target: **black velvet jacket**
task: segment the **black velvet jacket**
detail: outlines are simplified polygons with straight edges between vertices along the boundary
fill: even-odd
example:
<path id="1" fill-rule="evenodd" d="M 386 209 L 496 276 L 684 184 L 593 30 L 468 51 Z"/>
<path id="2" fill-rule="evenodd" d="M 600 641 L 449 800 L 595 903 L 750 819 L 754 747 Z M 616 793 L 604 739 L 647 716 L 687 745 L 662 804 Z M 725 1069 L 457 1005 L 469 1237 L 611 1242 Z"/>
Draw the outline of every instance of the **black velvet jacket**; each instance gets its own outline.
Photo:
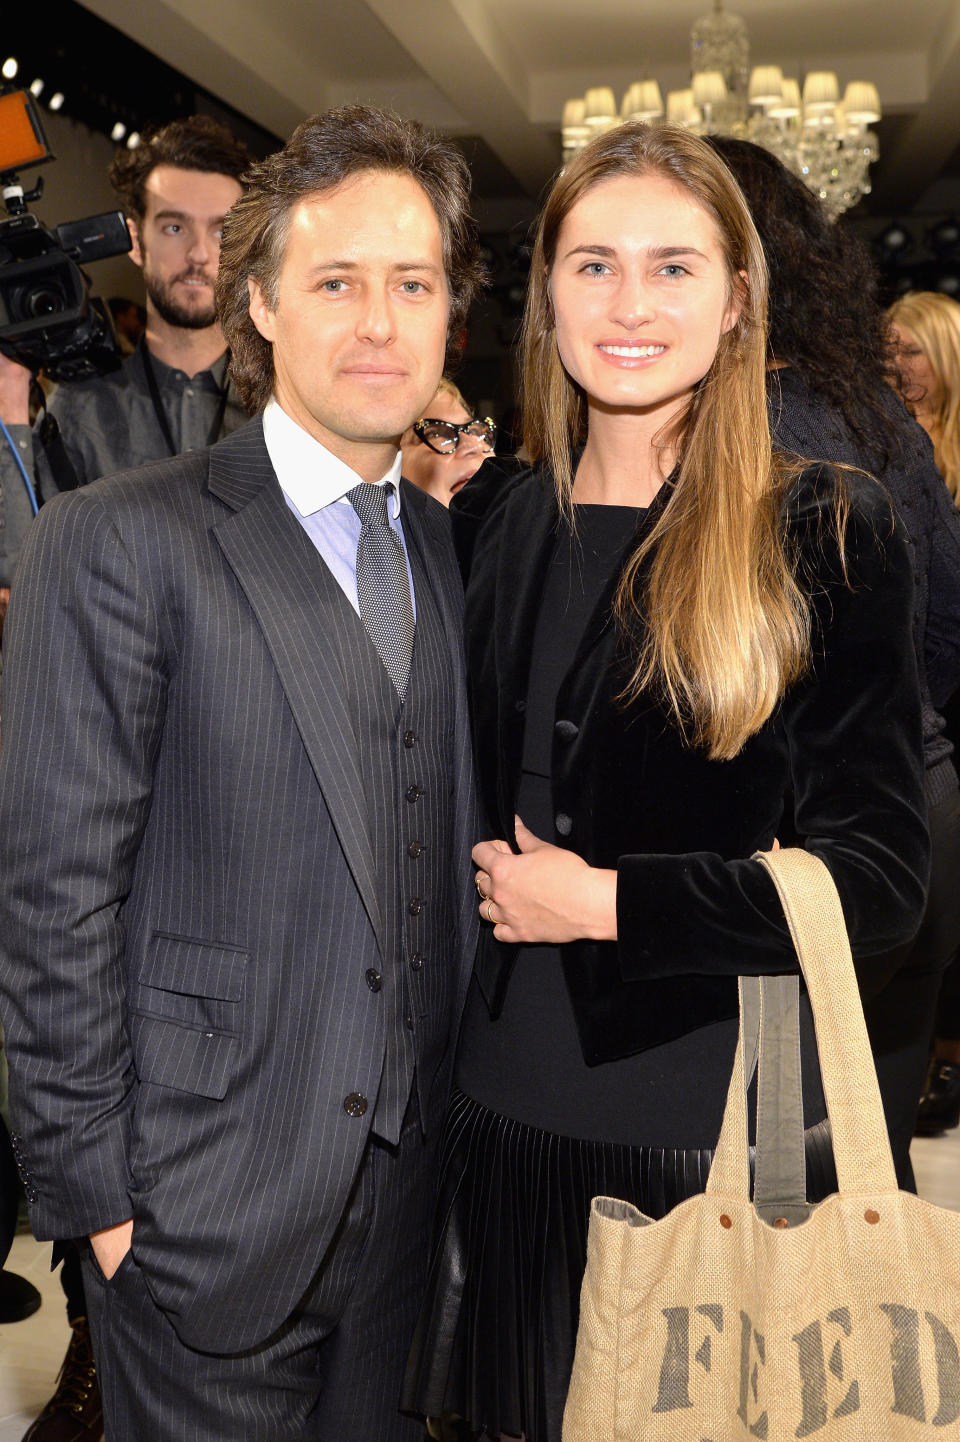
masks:
<path id="1" fill-rule="evenodd" d="M 797 480 L 789 507 L 788 537 L 814 605 L 813 668 L 786 696 L 775 714 L 732 761 L 717 762 L 687 745 L 663 709 L 649 696 L 626 709 L 614 699 L 629 672 L 609 609 L 617 577 L 601 599 L 558 695 L 553 750 L 554 842 L 618 873 L 618 942 L 579 941 L 562 948 L 565 977 L 588 1063 L 628 1055 L 737 1012 L 736 975 L 796 969 L 786 924 L 769 876 L 750 856 L 777 837 L 789 787 L 801 842 L 825 860 L 838 887 L 855 957 L 881 952 L 911 937 L 922 915 L 928 863 L 918 685 L 911 634 L 912 580 L 907 548 L 884 494 L 874 482 L 854 476 L 845 542 L 846 581 L 829 512 L 835 483 L 813 468 Z M 513 820 L 519 779 L 529 663 L 543 575 L 559 520 L 551 477 L 542 471 L 507 475 L 489 462 L 454 501 L 454 530 L 466 582 L 466 642 L 481 800 L 490 836 L 514 840 Z M 484 926 L 477 961 L 478 979 L 494 1016 L 501 1006 L 518 948 L 498 943 Z M 670 494 L 665 485 L 641 525 L 650 526 Z"/>

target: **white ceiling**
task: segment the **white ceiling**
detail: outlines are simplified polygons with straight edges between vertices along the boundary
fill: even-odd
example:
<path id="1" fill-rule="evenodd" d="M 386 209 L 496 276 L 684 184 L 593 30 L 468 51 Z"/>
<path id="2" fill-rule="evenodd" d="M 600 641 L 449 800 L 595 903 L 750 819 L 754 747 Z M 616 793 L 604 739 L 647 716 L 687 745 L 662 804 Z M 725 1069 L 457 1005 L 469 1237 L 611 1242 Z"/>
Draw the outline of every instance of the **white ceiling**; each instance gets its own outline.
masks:
<path id="1" fill-rule="evenodd" d="M 689 27 L 709 6 L 709 0 L 320 0 L 312 5 L 294 0 L 83 0 L 86 7 L 277 135 L 285 135 L 306 115 L 329 105 L 357 100 L 388 105 L 449 133 L 480 138 L 527 196 L 535 196 L 558 163 L 557 131 L 563 100 L 596 83 L 609 83 L 618 91 L 650 72 L 666 90 L 689 82 Z M 941 171 L 960 146 L 960 0 L 729 0 L 750 26 L 753 63 L 781 63 L 787 72 L 801 75 L 811 68 L 835 68 L 841 80 L 875 79 L 887 115 L 899 118 L 885 128 L 888 151 L 874 171 L 875 203 L 888 209 L 932 208 Z"/>

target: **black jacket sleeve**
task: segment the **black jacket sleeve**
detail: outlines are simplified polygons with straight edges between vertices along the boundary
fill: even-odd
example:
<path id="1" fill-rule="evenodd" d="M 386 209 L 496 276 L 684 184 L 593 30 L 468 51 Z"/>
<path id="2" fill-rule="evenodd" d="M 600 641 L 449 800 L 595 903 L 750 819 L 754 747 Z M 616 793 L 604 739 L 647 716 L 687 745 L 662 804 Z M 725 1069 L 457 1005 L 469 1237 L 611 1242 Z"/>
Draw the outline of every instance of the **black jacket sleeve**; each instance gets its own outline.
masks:
<path id="1" fill-rule="evenodd" d="M 855 957 L 880 952 L 912 937 L 922 917 L 929 860 L 923 781 L 920 704 L 912 627 L 912 574 L 908 547 L 888 501 L 875 482 L 854 478 L 849 487 L 851 501 L 842 559 L 833 526 L 827 521 L 824 488 L 805 484 L 791 527 L 814 606 L 813 659 L 809 674 L 785 696 L 780 717 L 789 750 L 797 829 L 803 844 L 826 863 L 838 888 Z M 711 973 L 743 974 L 796 969 L 793 950 L 772 882 L 757 861 L 696 854 L 621 856 L 618 868 L 619 965 L 624 979 L 660 978 L 692 971 L 691 958 L 708 957 Z"/>

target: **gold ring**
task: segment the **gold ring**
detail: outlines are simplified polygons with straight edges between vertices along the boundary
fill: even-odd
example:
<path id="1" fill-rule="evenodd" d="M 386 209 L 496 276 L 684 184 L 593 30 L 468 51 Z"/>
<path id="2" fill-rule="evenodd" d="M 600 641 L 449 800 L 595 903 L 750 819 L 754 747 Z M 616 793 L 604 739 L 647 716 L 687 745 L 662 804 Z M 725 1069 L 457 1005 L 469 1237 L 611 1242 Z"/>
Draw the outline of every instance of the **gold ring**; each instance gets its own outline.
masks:
<path id="1" fill-rule="evenodd" d="M 476 888 L 482 900 L 486 901 L 488 898 L 488 894 L 482 889 L 479 878 L 475 878 L 475 882 Z M 485 873 L 480 873 L 480 875 L 485 875 Z"/>
<path id="2" fill-rule="evenodd" d="M 492 907 L 494 903 L 492 897 L 487 898 L 486 914 L 488 922 L 495 925 L 496 924 L 492 916 Z"/>

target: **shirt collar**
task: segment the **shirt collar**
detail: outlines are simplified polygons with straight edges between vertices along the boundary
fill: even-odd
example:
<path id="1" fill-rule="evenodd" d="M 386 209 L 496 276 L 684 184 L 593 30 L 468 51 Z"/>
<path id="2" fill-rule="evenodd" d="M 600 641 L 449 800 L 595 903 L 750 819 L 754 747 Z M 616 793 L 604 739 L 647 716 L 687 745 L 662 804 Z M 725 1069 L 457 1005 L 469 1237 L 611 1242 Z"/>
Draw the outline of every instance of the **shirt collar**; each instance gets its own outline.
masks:
<path id="1" fill-rule="evenodd" d="M 273 397 L 263 412 L 263 432 L 268 453 L 282 490 L 297 512 L 306 517 L 346 497 L 347 492 L 364 479 L 332 453 L 289 416 Z M 393 463 L 377 484 L 392 489 L 392 513 L 395 519 L 400 513 L 400 489 L 401 454 L 399 450 Z"/>
<path id="2" fill-rule="evenodd" d="M 227 378 L 228 351 L 225 349 L 220 356 L 209 366 L 191 377 L 187 377 L 188 383 L 202 383 L 202 378 L 209 377 L 216 389 L 222 391 Z M 171 385 L 174 377 L 186 374 L 181 367 L 170 366 L 150 351 L 149 360 L 160 385 Z M 147 349 L 146 340 L 142 337 L 137 346 Z"/>

